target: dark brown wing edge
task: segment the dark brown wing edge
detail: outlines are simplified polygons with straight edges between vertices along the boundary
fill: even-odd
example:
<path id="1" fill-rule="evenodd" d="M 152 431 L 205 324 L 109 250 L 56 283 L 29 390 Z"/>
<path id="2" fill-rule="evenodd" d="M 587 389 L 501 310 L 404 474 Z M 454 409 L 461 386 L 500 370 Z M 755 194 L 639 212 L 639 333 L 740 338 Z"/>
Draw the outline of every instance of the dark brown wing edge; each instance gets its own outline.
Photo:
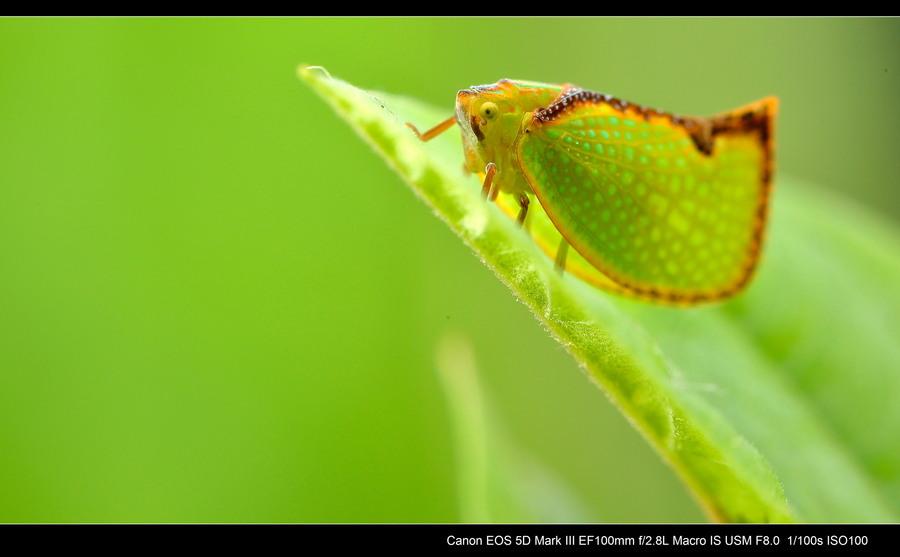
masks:
<path id="1" fill-rule="evenodd" d="M 770 96 L 738 109 L 710 118 L 711 130 L 711 140 L 714 144 L 716 136 L 732 134 L 756 136 L 760 142 L 764 159 L 756 208 L 753 234 L 744 266 L 744 272 L 732 286 L 720 292 L 718 298 L 724 298 L 735 294 L 743 289 L 752 277 L 760 259 L 769 211 L 769 200 L 772 194 L 775 165 L 774 146 L 774 123 L 779 104 L 777 97 Z"/>

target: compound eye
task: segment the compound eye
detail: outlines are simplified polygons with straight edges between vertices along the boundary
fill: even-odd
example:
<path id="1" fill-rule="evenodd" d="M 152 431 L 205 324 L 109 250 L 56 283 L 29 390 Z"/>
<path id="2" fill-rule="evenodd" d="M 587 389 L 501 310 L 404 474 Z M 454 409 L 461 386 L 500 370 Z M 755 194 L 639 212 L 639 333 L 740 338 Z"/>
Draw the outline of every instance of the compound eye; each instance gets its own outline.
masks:
<path id="1" fill-rule="evenodd" d="M 499 110 L 496 104 L 492 102 L 486 102 L 481 105 L 479 112 L 481 117 L 486 121 L 491 121 L 496 118 L 499 113 Z"/>

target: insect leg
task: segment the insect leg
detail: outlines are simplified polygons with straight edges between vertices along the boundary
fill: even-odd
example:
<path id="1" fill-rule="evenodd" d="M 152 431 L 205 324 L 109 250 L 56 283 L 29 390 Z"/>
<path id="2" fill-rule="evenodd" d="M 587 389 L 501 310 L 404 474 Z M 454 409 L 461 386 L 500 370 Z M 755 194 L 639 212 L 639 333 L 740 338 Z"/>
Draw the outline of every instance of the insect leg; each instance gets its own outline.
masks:
<path id="1" fill-rule="evenodd" d="M 520 227 L 523 226 L 529 205 L 529 198 L 525 192 L 520 192 L 518 196 L 518 202 L 521 208 L 520 212 L 517 219 L 517 223 Z"/>
<path id="2" fill-rule="evenodd" d="M 482 196 L 486 199 L 493 201 L 496 197 L 496 191 L 492 191 L 492 184 L 493 178 L 497 171 L 496 165 L 492 162 L 487 164 L 485 171 L 485 176 L 482 191 Z"/>
<path id="3" fill-rule="evenodd" d="M 456 122 L 455 116 L 451 116 L 451 117 L 428 130 L 424 133 L 420 133 L 414 125 L 410 123 L 405 124 L 414 131 L 419 139 L 423 141 L 428 141 L 453 126 Z"/>
<path id="4" fill-rule="evenodd" d="M 488 199 L 491 201 L 495 201 L 499 193 L 499 188 L 497 184 L 493 184 Z"/>
<path id="5" fill-rule="evenodd" d="M 564 273 L 569 244 L 565 238 L 563 237 L 560 242 L 557 252 L 555 262 L 555 268 L 560 274 Z"/>

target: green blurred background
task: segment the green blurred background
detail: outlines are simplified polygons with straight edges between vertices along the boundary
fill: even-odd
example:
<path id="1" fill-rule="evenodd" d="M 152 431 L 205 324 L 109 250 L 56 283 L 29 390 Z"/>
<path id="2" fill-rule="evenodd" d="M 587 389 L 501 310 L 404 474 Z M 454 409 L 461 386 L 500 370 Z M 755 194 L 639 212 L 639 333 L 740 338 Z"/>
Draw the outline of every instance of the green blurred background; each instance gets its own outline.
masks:
<path id="1" fill-rule="evenodd" d="M 299 63 L 318 64 L 361 87 L 415 96 L 451 111 L 457 89 L 507 78 L 573 83 L 654 107 L 689 114 L 711 114 L 775 93 L 782 101 L 777 130 L 779 171 L 842 192 L 897 222 L 900 217 L 900 20 L 362 19 L 0 19 L 0 521 L 150 521 L 449 522 L 458 520 L 451 426 L 435 370 L 435 345 L 448 332 L 471 338 L 484 387 L 512 443 L 539 462 L 576 496 L 592 521 L 703 521 L 704 517 L 680 481 L 524 307 L 295 75 Z"/>

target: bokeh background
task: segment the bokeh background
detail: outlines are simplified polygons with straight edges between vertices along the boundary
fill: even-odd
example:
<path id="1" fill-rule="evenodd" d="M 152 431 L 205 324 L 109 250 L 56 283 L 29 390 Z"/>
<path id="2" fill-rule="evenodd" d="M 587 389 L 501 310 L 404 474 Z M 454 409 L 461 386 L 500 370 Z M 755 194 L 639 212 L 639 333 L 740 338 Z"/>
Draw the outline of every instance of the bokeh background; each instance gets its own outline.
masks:
<path id="1" fill-rule="evenodd" d="M 705 521 L 685 487 L 525 308 L 295 75 L 299 63 L 317 64 L 361 87 L 414 96 L 451 110 L 457 89 L 506 78 L 573 83 L 647 105 L 686 114 L 712 114 L 776 93 L 782 102 L 777 131 L 779 171 L 840 193 L 898 223 L 900 213 L 900 20 L 637 19 L 4 19 L 0 21 L 0 521 L 450 522 L 458 520 L 452 428 L 435 370 L 435 347 L 447 333 L 470 339 L 485 392 L 512 443 L 574 493 L 592 521 Z"/>

